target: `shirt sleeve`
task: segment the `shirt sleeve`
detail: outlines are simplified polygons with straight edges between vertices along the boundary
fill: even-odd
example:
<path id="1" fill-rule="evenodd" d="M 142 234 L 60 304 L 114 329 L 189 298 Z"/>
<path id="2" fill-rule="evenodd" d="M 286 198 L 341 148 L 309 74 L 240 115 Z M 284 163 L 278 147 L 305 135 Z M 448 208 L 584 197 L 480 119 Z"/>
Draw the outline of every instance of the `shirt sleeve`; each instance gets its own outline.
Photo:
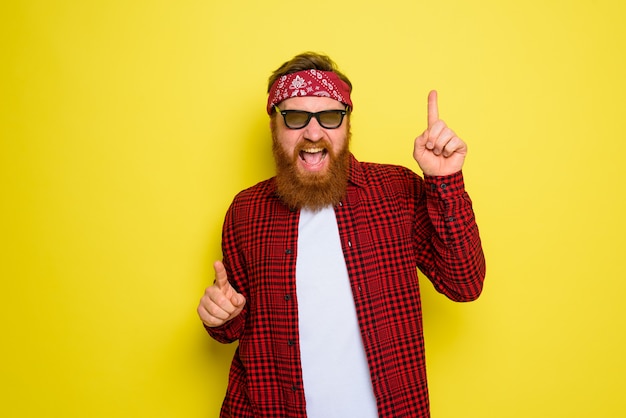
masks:
<path id="1" fill-rule="evenodd" d="M 418 267 L 432 282 L 436 289 L 454 301 L 469 301 L 477 299 L 482 290 L 485 273 L 485 260 L 471 200 L 465 189 L 462 171 L 448 176 L 425 176 L 426 209 L 432 228 L 417 227 L 418 231 L 430 231 L 428 237 L 419 241 L 422 248 L 417 248 Z M 415 222 L 420 223 L 419 217 Z"/>

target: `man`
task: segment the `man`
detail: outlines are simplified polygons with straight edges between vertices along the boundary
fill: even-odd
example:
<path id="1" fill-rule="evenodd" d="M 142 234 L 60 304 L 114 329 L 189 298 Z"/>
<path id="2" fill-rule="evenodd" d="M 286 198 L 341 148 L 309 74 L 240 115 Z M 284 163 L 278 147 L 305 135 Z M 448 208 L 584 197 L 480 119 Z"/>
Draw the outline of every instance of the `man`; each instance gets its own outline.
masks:
<path id="1" fill-rule="evenodd" d="M 216 282 L 205 291 L 197 310 L 210 336 L 223 343 L 240 341 L 232 362 L 227 393 L 221 410 L 221 417 L 360 417 L 429 417 L 420 295 L 416 267 L 426 274 L 439 292 L 456 301 L 473 301 L 481 293 L 486 264 L 469 197 L 465 191 L 461 171 L 468 147 L 438 116 L 437 94 L 433 90 L 428 96 L 428 127 L 414 142 L 414 157 L 423 172 L 423 179 L 404 167 L 358 162 L 349 151 L 352 84 L 326 55 L 307 53 L 298 55 L 278 68 L 269 79 L 267 108 L 273 140 L 276 176 L 238 194 L 227 213 L 222 236 L 223 262 L 215 262 Z"/>

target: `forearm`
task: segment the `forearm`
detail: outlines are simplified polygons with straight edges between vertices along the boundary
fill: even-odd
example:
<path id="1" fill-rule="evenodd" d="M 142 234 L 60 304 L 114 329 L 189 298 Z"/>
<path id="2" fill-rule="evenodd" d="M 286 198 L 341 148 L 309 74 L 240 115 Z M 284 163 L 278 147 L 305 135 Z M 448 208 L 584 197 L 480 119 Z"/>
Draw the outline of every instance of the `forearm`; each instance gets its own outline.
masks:
<path id="1" fill-rule="evenodd" d="M 456 301 L 470 301 L 475 299 L 480 295 L 485 275 L 485 261 L 478 229 L 475 219 L 471 200 L 465 190 L 462 173 L 460 172 L 448 176 L 436 177 L 425 176 L 428 218 L 432 224 L 432 234 L 426 245 L 430 245 L 430 251 L 419 251 L 423 254 L 428 254 L 420 268 L 431 279 L 437 290 Z"/>

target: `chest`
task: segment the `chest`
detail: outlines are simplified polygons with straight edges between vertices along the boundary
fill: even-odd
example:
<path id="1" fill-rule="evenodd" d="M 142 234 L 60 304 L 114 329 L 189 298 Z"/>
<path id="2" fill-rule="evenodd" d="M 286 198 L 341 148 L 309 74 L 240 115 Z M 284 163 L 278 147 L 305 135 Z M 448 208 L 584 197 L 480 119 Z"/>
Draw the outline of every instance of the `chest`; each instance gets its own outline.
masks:
<path id="1" fill-rule="evenodd" d="M 408 268 L 415 268 L 412 262 L 413 242 L 412 238 L 413 222 L 412 209 L 398 201 L 378 196 L 369 196 L 356 189 L 349 189 L 345 199 L 334 207 L 336 225 L 341 253 L 344 257 L 349 276 L 356 286 L 366 284 L 358 282 L 360 277 L 379 277 L 383 275 L 396 274 Z M 245 226 L 239 240 L 239 247 L 245 262 L 251 287 L 270 285 L 270 288 L 282 288 L 291 286 L 295 273 L 296 262 L 300 249 L 298 245 L 300 213 L 278 204 L 263 211 L 248 215 L 243 221 Z"/>

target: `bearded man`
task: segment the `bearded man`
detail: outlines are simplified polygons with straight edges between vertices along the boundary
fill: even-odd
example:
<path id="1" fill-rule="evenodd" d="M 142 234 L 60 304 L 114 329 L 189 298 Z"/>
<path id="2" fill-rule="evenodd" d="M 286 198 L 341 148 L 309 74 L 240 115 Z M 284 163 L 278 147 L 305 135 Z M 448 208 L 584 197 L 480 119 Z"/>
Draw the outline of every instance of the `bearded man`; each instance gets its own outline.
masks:
<path id="1" fill-rule="evenodd" d="M 428 96 L 428 128 L 414 140 L 414 158 L 423 172 L 423 179 L 405 167 L 360 162 L 349 152 L 352 84 L 331 59 L 323 54 L 303 53 L 282 65 L 269 77 L 267 111 L 270 116 L 276 176 L 239 193 L 226 214 L 222 238 L 223 260 L 215 263 L 216 280 L 199 301 L 198 313 L 208 333 L 221 343 L 239 342 L 231 367 L 227 392 L 221 410 L 221 417 L 341 418 L 352 417 L 430 417 L 417 268 L 424 273 L 438 291 L 455 301 L 472 301 L 481 294 L 485 273 L 485 261 L 470 199 L 465 190 L 462 169 L 467 150 L 466 144 L 439 118 L 436 91 Z"/>

